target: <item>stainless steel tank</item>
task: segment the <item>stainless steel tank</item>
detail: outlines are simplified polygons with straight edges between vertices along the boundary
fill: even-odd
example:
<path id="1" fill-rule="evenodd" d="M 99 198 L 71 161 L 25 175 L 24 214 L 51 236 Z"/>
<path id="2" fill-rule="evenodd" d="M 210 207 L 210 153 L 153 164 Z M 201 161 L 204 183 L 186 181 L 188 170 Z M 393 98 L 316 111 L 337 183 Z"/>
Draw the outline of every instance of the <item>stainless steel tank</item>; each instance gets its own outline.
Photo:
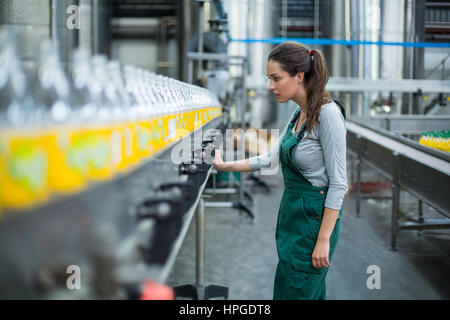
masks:
<path id="1" fill-rule="evenodd" d="M 404 11 L 405 4 L 404 0 L 390 1 L 383 0 L 381 4 L 381 40 L 387 42 L 404 42 Z M 380 65 L 381 63 L 380 79 L 399 80 L 403 78 L 403 57 L 404 49 L 399 46 L 382 46 L 380 52 L 381 50 Z M 395 112 L 400 113 L 401 110 L 400 105 L 393 105 L 391 112 Z M 402 96 L 401 94 L 395 94 L 395 101 L 400 101 Z M 385 92 L 383 98 L 389 98 L 389 92 Z M 396 21 L 396 23 L 392 23 L 392 21 Z"/>
<path id="2" fill-rule="evenodd" d="M 404 7 L 405 5 L 404 0 L 397 0 L 395 1 L 383 1 L 381 8 L 382 15 L 381 16 L 381 33 L 382 41 L 389 42 L 404 42 Z M 402 79 L 403 75 L 403 48 L 399 46 L 383 46 L 381 49 L 381 78 L 396 80 Z"/>
<path id="3" fill-rule="evenodd" d="M 350 12 L 349 8 L 350 4 L 349 0 L 342 1 L 330 1 L 330 13 L 329 22 L 331 26 L 329 37 L 333 39 L 350 39 L 350 27 L 347 22 L 350 20 L 349 14 Z M 339 46 L 335 45 L 328 48 L 329 55 L 327 61 L 329 69 L 330 75 L 336 77 L 345 77 L 350 75 L 349 68 L 349 53 L 350 49 L 344 46 Z M 325 18 L 322 20 L 326 23 L 327 19 Z"/>
<path id="4" fill-rule="evenodd" d="M 76 0 L 50 0 L 49 3 L 51 7 L 51 19 L 50 23 L 51 29 L 51 36 L 56 45 L 61 60 L 63 64 L 69 63 L 72 59 L 73 50 L 78 44 L 78 28 L 69 28 L 67 23 L 70 16 L 67 12 L 70 6 L 78 6 L 79 2 Z M 79 10 L 77 10 L 75 14 L 79 15 Z"/>
<path id="5" fill-rule="evenodd" d="M 249 0 L 249 12 L 248 21 L 249 29 L 248 36 L 252 39 L 257 39 L 272 38 L 278 35 L 279 20 L 278 7 L 278 2 L 271 0 Z M 270 123 L 276 120 L 277 112 L 277 105 L 276 101 L 269 91 L 267 87 L 255 88 L 255 96 L 249 100 L 251 104 L 250 127 L 255 128 L 261 128 L 266 124 Z M 248 54 L 249 56 L 249 88 L 251 88 L 252 78 L 256 80 L 255 84 L 266 78 L 266 65 L 267 59 L 274 45 L 260 42 L 257 42 L 250 45 Z"/>
<path id="6" fill-rule="evenodd" d="M 228 54 L 233 55 L 248 56 L 248 63 L 247 88 L 255 92 L 253 96 L 248 99 L 250 107 L 250 126 L 254 128 L 262 128 L 264 124 L 276 120 L 276 102 L 271 95 L 264 83 L 266 75 L 266 64 L 267 58 L 274 45 L 262 43 L 231 42 L 228 46 Z M 277 1 L 269 0 L 223 0 L 224 6 L 228 16 L 230 35 L 233 39 L 254 39 L 271 38 L 277 36 L 279 23 Z M 242 71 L 241 67 L 230 66 L 230 75 L 233 77 L 240 77 Z"/>
<path id="7" fill-rule="evenodd" d="M 248 37 L 248 20 L 249 0 L 223 0 L 224 8 L 228 15 L 229 30 L 231 38 L 236 39 L 244 39 Z M 247 56 L 248 48 L 248 44 L 241 42 L 230 42 L 228 46 L 228 54 L 231 55 Z M 242 69 L 237 66 L 230 66 L 229 68 L 231 77 L 238 77 L 242 75 Z"/>

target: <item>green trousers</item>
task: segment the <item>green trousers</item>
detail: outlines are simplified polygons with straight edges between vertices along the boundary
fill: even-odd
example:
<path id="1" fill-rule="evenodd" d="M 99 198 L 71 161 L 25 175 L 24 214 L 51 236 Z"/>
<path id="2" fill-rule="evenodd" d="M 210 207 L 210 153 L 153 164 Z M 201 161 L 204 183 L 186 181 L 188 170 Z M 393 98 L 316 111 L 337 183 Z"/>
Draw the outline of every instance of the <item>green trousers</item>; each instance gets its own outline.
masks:
<path id="1" fill-rule="evenodd" d="M 323 216 L 324 206 L 328 188 L 315 187 L 304 177 L 292 158 L 292 151 L 302 141 L 292 133 L 293 120 L 289 125 L 283 140 L 280 145 L 279 155 L 284 181 L 285 189 L 278 214 L 276 234 L 277 250 L 279 259 L 274 282 L 274 299 L 326 299 L 326 288 L 325 279 L 329 268 L 315 269 L 312 265 L 312 254 L 315 247 Z M 342 211 L 341 210 L 330 238 L 330 246 L 329 261 L 331 261 L 339 236 Z M 298 111 L 294 118 L 298 115 Z"/>

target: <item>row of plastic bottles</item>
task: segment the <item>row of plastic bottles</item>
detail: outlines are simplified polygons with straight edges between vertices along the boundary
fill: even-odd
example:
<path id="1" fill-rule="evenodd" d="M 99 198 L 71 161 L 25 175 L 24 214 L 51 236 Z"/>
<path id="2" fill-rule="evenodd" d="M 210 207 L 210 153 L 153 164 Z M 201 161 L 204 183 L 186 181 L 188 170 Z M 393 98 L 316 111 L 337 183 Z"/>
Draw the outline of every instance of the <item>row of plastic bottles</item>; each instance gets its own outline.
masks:
<path id="1" fill-rule="evenodd" d="M 419 140 L 419 143 L 427 146 L 433 148 L 446 152 L 450 152 L 450 131 L 446 131 L 442 130 L 438 132 L 431 131 L 425 132 L 422 133 L 422 135 Z"/>
<path id="2" fill-rule="evenodd" d="M 69 69 L 64 69 L 51 40 L 42 41 L 39 49 L 37 67 L 26 71 L 18 56 L 12 34 L 1 31 L 0 39 L 0 208 L 25 208 L 44 203 L 53 195 L 74 193 L 86 188 L 90 183 L 108 180 L 119 174 L 126 173 L 173 142 L 221 114 L 220 104 L 215 95 L 207 90 L 131 66 L 124 66 L 101 55 L 91 56 L 87 51 L 75 50 Z"/>

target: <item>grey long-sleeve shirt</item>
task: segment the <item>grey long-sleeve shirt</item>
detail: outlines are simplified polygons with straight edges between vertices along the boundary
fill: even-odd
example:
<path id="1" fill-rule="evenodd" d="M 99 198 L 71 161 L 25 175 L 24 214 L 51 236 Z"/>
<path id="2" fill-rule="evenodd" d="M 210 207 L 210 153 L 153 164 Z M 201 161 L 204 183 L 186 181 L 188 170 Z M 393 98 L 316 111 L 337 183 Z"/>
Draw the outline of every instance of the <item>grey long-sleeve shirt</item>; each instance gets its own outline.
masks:
<path id="1" fill-rule="evenodd" d="M 345 194 L 348 190 L 346 172 L 346 129 L 345 120 L 339 108 L 334 102 L 330 102 L 322 107 L 319 117 L 319 125 L 314 126 L 310 135 L 306 130 L 302 142 L 298 144 L 293 153 L 293 160 L 305 178 L 315 187 L 328 187 L 328 192 L 325 201 L 325 206 L 340 211 Z M 249 159 L 252 170 L 257 170 L 270 167 L 273 161 L 278 155 L 280 143 L 283 139 L 288 127 L 287 124 L 277 142 L 274 144 L 269 152 Z M 292 132 L 295 134 L 299 116 L 297 122 L 293 125 Z M 291 115 L 289 124 L 295 114 Z"/>

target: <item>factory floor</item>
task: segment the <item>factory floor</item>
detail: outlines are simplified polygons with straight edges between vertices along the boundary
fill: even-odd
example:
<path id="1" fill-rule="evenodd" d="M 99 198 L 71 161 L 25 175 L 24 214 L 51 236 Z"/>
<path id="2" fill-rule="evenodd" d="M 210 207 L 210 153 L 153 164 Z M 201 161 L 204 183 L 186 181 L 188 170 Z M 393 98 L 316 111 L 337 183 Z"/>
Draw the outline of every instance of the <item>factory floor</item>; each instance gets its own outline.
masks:
<path id="1" fill-rule="evenodd" d="M 343 215 L 340 239 L 327 278 L 327 299 L 333 300 L 412 299 L 450 299 L 450 230 L 431 230 L 419 232 L 415 230 L 400 231 L 397 238 L 397 250 L 392 252 L 390 244 L 390 200 L 363 200 L 360 218 L 355 215 L 355 193 L 349 192 L 343 204 Z M 222 285 L 229 287 L 229 299 L 244 300 L 263 300 L 272 299 L 273 282 L 277 261 L 274 233 L 278 209 L 283 190 L 283 180 L 280 170 L 277 175 L 261 177 L 272 187 L 270 193 L 255 188 L 253 206 L 255 217 L 253 221 L 244 213 L 239 213 L 236 209 L 222 208 L 206 208 L 206 250 L 205 283 Z M 195 220 L 193 220 L 167 282 L 171 286 L 195 283 Z M 380 273 L 380 288 L 369 289 L 367 283 L 373 273 L 368 266 L 378 266 Z M 417 200 L 406 194 L 402 194 L 401 207 L 405 211 L 414 211 Z M 424 217 L 437 215 L 431 208 L 424 205 Z M 230 196 L 221 195 L 204 201 L 222 201 Z"/>

